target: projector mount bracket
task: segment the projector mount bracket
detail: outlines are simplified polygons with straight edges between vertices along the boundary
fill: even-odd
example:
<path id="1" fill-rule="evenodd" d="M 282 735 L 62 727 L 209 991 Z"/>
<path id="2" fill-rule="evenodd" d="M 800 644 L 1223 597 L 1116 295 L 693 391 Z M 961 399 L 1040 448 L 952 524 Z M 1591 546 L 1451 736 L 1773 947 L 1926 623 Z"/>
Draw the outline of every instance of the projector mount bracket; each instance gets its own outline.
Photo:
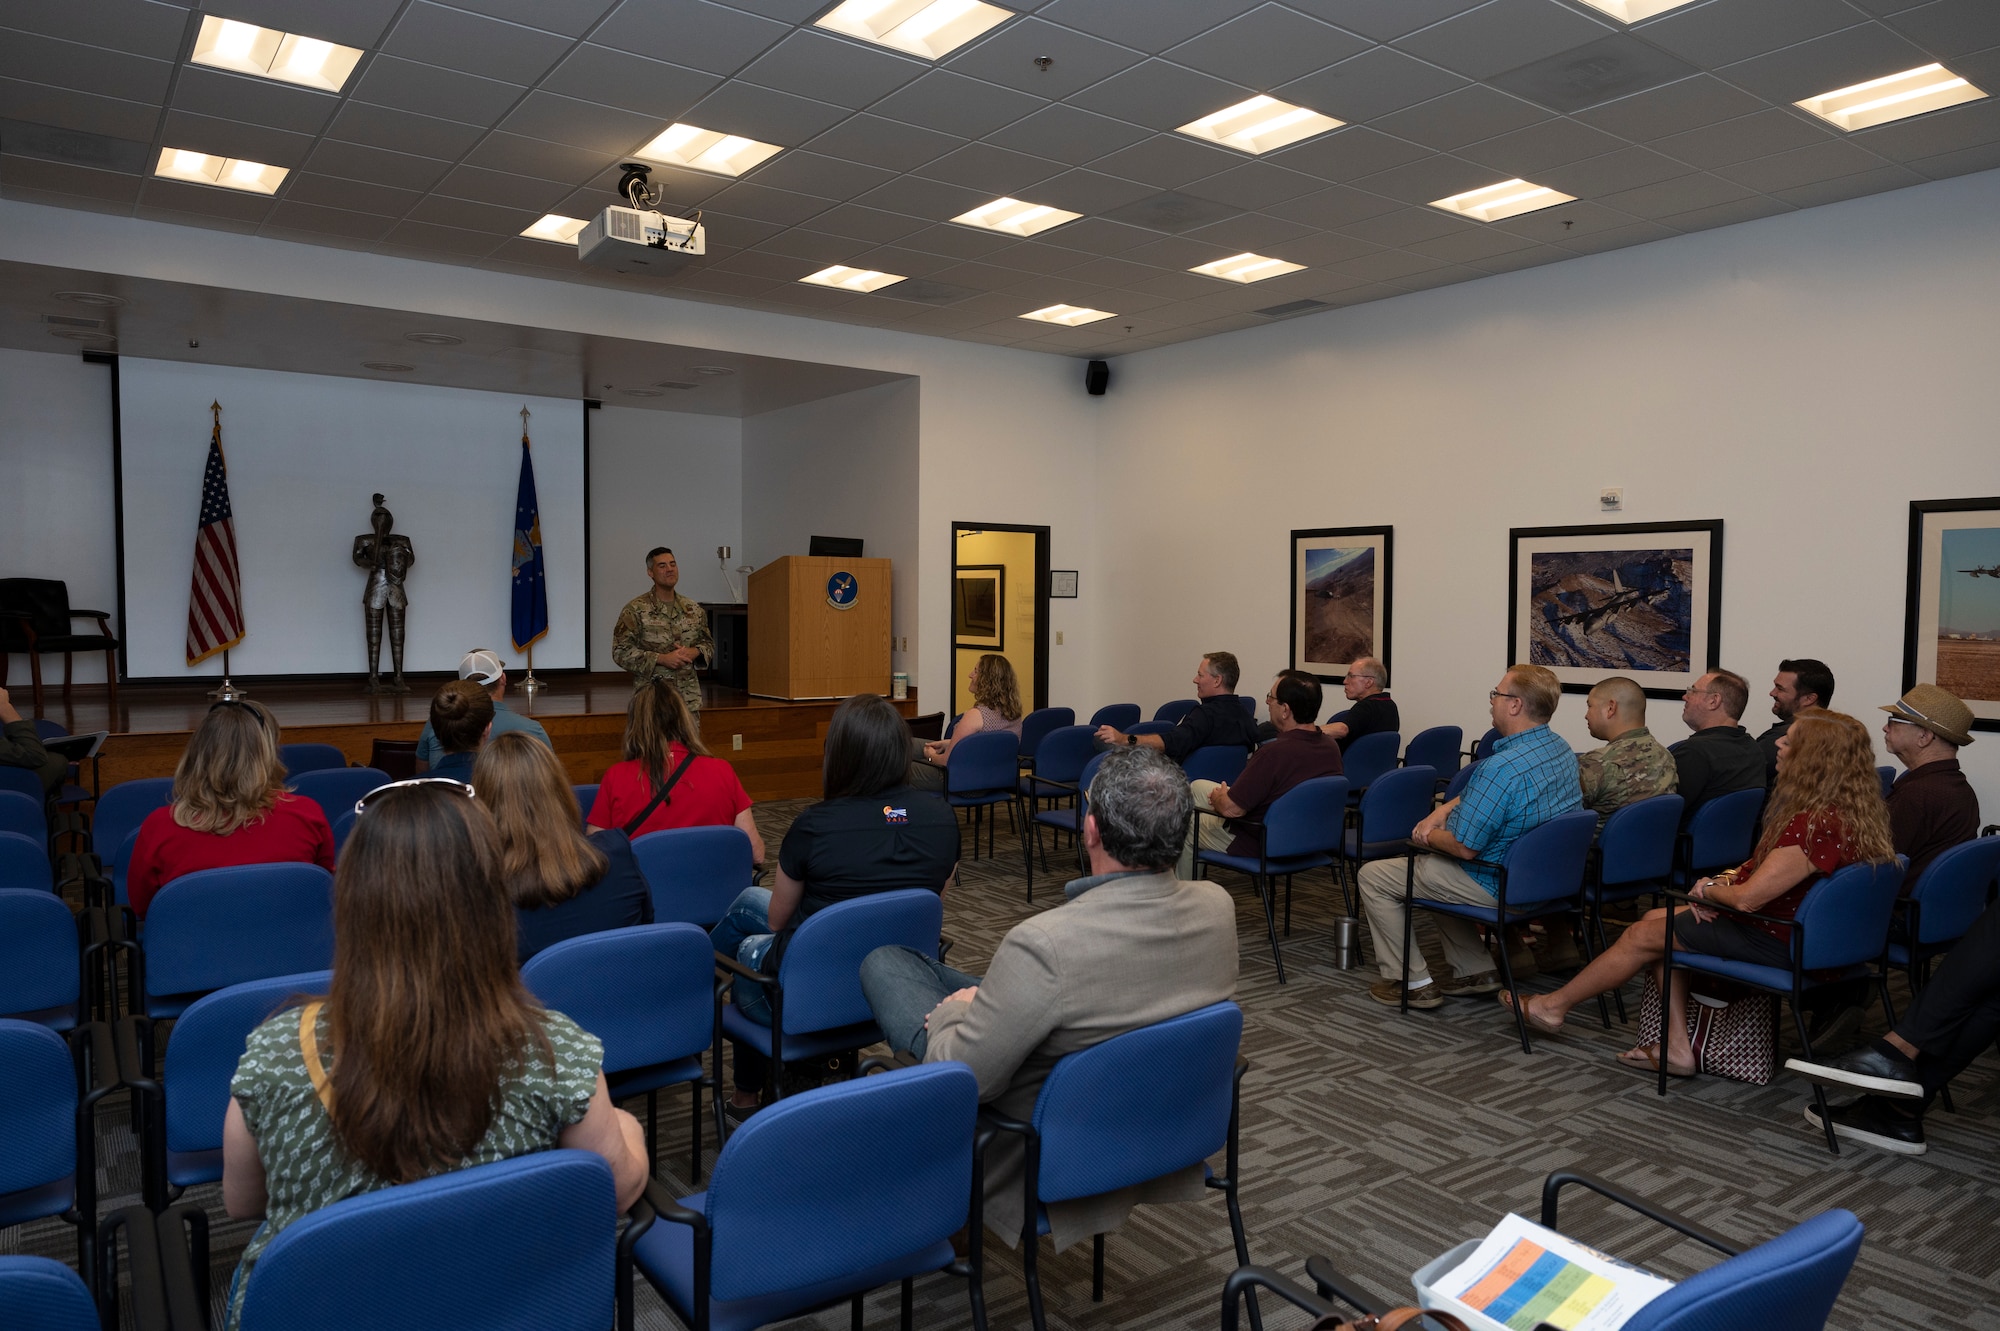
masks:
<path id="1" fill-rule="evenodd" d="M 628 162 L 621 165 L 623 173 L 617 187 L 619 193 L 636 209 L 659 212 L 659 205 L 664 196 L 664 191 L 650 182 L 650 166 L 644 163 Z M 698 226 L 701 222 L 702 212 L 698 208 L 689 220 Z M 664 238 L 647 243 L 656 248 L 667 248 Z"/>

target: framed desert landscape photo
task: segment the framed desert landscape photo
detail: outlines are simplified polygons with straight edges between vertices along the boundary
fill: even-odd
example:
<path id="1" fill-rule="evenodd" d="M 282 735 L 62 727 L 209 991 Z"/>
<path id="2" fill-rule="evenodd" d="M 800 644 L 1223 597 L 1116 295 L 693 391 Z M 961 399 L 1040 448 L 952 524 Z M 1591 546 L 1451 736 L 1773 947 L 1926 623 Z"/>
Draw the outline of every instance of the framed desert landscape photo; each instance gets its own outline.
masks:
<path id="1" fill-rule="evenodd" d="M 1962 699 L 1973 712 L 1975 730 L 2000 730 L 2000 497 L 1911 502 L 1903 676 L 1905 690 L 1920 682 L 1934 683 Z"/>
<path id="2" fill-rule="evenodd" d="M 1508 661 L 1543 665 L 1556 673 L 1566 692 L 1585 692 L 1605 677 L 1623 675 L 1636 680 L 1650 697 L 1676 698 L 1702 674 L 1718 667 L 1722 576 L 1723 522 L 1705 521 L 1524 528 L 1510 530 Z"/>
<path id="3" fill-rule="evenodd" d="M 1393 530 L 1392 526 L 1293 530 L 1291 534 L 1291 666 L 1330 682 L 1343 681 L 1349 664 L 1361 656 L 1375 656 L 1390 665 Z"/>

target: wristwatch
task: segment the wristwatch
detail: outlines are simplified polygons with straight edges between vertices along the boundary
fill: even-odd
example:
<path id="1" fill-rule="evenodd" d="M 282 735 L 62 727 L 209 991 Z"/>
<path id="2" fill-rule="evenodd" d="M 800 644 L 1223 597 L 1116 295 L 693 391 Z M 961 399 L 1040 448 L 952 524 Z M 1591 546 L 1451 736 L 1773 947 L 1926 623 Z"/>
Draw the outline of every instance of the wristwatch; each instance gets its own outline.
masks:
<path id="1" fill-rule="evenodd" d="M 1126 744 L 1129 746 L 1136 746 L 1137 736 L 1132 734 L 1125 735 Z"/>

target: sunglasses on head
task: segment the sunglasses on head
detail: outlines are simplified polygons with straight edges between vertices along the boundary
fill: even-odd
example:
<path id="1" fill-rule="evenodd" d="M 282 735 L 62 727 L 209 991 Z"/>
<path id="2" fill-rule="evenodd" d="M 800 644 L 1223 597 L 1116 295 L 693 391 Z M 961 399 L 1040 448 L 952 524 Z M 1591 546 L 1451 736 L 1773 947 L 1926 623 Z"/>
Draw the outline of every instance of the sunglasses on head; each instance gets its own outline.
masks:
<path id="1" fill-rule="evenodd" d="M 399 788 L 433 784 L 447 785 L 463 792 L 467 798 L 475 797 L 474 789 L 470 784 L 443 777 L 426 776 L 392 782 L 375 788 L 364 795 L 355 804 L 356 817 L 365 812 L 372 802 L 385 793 Z"/>
<path id="2" fill-rule="evenodd" d="M 246 702 L 236 699 L 223 699 L 212 704 L 208 711 L 210 715 L 223 708 L 241 709 L 262 729 L 265 725 L 263 717 L 257 708 Z"/>

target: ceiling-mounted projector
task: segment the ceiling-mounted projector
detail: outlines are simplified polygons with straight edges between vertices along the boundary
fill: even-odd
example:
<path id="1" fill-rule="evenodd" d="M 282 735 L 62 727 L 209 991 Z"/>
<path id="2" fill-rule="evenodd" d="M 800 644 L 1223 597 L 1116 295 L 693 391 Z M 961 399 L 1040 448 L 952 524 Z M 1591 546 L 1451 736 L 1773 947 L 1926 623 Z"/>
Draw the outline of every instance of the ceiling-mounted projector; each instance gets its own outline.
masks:
<path id="1" fill-rule="evenodd" d="M 579 261 L 625 273 L 666 275 L 683 266 L 688 259 L 705 254 L 705 233 L 698 210 L 692 219 L 666 215 L 656 208 L 661 196 L 648 182 L 649 166 L 628 162 L 619 189 L 633 206 L 609 206 L 588 224 L 576 239 Z"/>

